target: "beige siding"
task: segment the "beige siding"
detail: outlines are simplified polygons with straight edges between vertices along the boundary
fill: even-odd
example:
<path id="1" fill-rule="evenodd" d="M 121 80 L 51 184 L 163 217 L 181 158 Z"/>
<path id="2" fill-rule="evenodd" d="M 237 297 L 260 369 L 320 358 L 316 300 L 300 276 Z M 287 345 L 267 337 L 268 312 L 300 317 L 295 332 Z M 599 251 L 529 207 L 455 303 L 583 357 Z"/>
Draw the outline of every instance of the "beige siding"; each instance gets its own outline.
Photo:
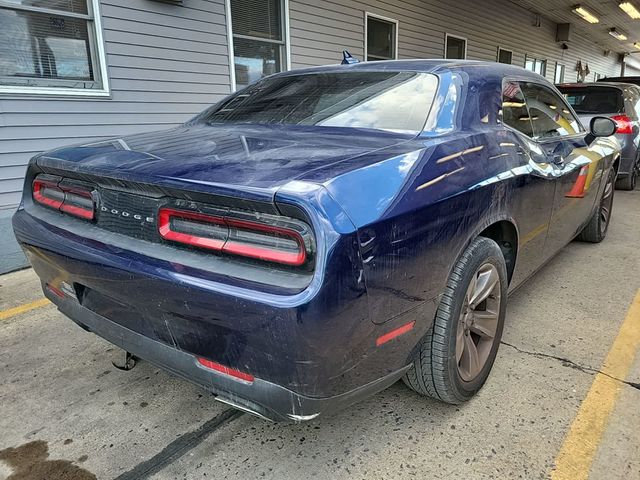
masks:
<path id="1" fill-rule="evenodd" d="M 450 3 L 436 0 L 410 0 L 401 2 L 372 0 L 364 1 L 351 0 L 341 1 L 290 0 L 291 47 L 293 68 L 339 62 L 342 49 L 347 49 L 355 56 L 363 57 L 364 49 L 364 11 L 399 20 L 399 58 L 443 58 L 445 33 L 467 38 L 468 59 L 495 61 L 498 46 L 513 51 L 513 64 L 524 66 L 525 55 L 547 60 L 547 79 L 553 80 L 556 62 L 565 64 L 565 81 L 576 81 L 575 69 L 578 59 L 588 63 L 592 74 L 619 75 L 620 67 L 616 54 L 604 56 L 604 49 L 595 45 L 588 39 L 574 34 L 567 50 L 561 50 L 561 44 L 555 42 L 556 25 L 552 22 L 541 18 L 539 27 L 534 26 L 535 15 L 506 0 L 458 0 L 453 8 Z"/>

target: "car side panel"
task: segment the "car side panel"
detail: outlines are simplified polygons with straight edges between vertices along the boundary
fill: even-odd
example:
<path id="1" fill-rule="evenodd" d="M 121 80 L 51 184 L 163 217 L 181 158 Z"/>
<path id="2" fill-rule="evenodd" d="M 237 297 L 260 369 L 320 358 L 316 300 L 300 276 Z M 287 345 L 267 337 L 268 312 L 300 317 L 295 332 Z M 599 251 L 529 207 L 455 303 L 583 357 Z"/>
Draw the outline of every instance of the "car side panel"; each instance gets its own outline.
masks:
<path id="1" fill-rule="evenodd" d="M 604 160 L 605 152 L 599 147 L 597 143 L 591 146 L 586 144 L 583 136 L 545 142 L 542 146 L 557 172 L 554 206 L 545 253 L 545 258 L 549 258 L 574 238 L 582 229 L 590 217 L 598 196 L 600 182 L 605 164 Z M 563 167 L 555 167 L 554 161 L 563 161 Z"/>
<path id="2" fill-rule="evenodd" d="M 552 206 L 555 185 L 553 181 L 533 176 L 529 158 L 522 154 L 524 148 L 516 134 L 499 126 L 474 135 L 460 135 L 413 153 L 379 168 L 388 168 L 388 175 L 380 175 L 384 196 L 380 200 L 378 185 L 356 178 L 361 172 L 339 178 L 326 186 L 348 213 L 359 230 L 359 238 L 372 322 L 382 323 L 416 308 L 416 318 L 420 318 L 420 305 L 437 302 L 445 286 L 452 267 L 470 241 L 489 225 L 498 221 L 510 221 L 520 234 L 522 248 L 518 252 L 514 277 L 519 282 L 540 265 Z M 408 169 L 399 187 L 389 175 L 402 164 Z M 371 189 L 353 190 L 351 186 L 359 184 L 369 185 Z"/>

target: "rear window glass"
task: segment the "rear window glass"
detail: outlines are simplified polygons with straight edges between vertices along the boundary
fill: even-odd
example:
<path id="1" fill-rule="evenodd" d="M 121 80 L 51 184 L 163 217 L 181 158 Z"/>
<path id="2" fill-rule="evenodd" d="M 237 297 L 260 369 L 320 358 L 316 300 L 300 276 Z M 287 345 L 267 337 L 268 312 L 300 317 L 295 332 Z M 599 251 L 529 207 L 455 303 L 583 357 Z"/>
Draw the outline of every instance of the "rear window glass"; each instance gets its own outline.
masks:
<path id="1" fill-rule="evenodd" d="M 624 105 L 622 91 L 615 88 L 599 87 L 584 87 L 582 88 L 562 88 L 560 89 L 566 98 L 568 102 L 578 114 L 597 114 L 620 113 L 624 112 Z"/>
<path id="2" fill-rule="evenodd" d="M 204 114 L 202 120 L 209 123 L 238 123 L 308 125 L 361 128 L 387 130 L 405 133 L 417 133 L 423 129 L 438 86 L 438 78 L 431 74 L 411 72 L 338 72 L 282 76 L 265 79 L 248 87 Z"/>

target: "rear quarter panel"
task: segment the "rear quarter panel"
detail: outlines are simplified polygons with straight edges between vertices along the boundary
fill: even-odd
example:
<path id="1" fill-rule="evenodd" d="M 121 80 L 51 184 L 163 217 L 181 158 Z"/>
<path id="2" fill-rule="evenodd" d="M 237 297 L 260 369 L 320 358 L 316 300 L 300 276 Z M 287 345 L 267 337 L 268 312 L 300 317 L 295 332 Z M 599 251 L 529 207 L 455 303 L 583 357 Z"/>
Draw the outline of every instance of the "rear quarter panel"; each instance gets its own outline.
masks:
<path id="1" fill-rule="evenodd" d="M 520 237 L 525 239 L 518 253 L 514 277 L 523 278 L 537 267 L 543 246 L 553 200 L 553 183 L 530 175 L 529 160 L 519 154 L 517 135 L 497 126 L 482 133 L 452 135 L 426 147 L 336 179 L 328 183 L 327 188 L 343 207 L 357 227 L 372 321 L 382 323 L 414 309 L 416 318 L 431 310 L 444 288 L 453 265 L 471 240 L 492 223 L 505 220 L 514 224 Z"/>

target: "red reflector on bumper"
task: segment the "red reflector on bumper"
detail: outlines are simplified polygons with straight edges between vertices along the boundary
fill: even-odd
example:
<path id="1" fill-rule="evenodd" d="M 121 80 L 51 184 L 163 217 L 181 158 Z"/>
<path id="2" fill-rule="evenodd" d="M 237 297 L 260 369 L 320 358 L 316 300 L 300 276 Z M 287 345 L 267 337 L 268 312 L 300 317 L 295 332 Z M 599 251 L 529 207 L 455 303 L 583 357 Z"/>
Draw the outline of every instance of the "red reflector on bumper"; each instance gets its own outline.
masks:
<path id="1" fill-rule="evenodd" d="M 379 337 L 376 341 L 376 346 L 380 346 L 385 343 L 386 343 L 395 338 L 413 329 L 415 324 L 415 320 L 408 323 L 385 334 Z"/>
<path id="2" fill-rule="evenodd" d="M 52 293 L 60 298 L 65 298 L 65 293 L 61 290 L 49 284 L 47 284 L 46 287 Z"/>
<path id="3" fill-rule="evenodd" d="M 235 379 L 250 383 L 254 382 L 254 376 L 234 369 L 212 361 L 199 357 L 197 359 L 198 363 L 204 367 L 224 374 L 234 378 Z"/>

